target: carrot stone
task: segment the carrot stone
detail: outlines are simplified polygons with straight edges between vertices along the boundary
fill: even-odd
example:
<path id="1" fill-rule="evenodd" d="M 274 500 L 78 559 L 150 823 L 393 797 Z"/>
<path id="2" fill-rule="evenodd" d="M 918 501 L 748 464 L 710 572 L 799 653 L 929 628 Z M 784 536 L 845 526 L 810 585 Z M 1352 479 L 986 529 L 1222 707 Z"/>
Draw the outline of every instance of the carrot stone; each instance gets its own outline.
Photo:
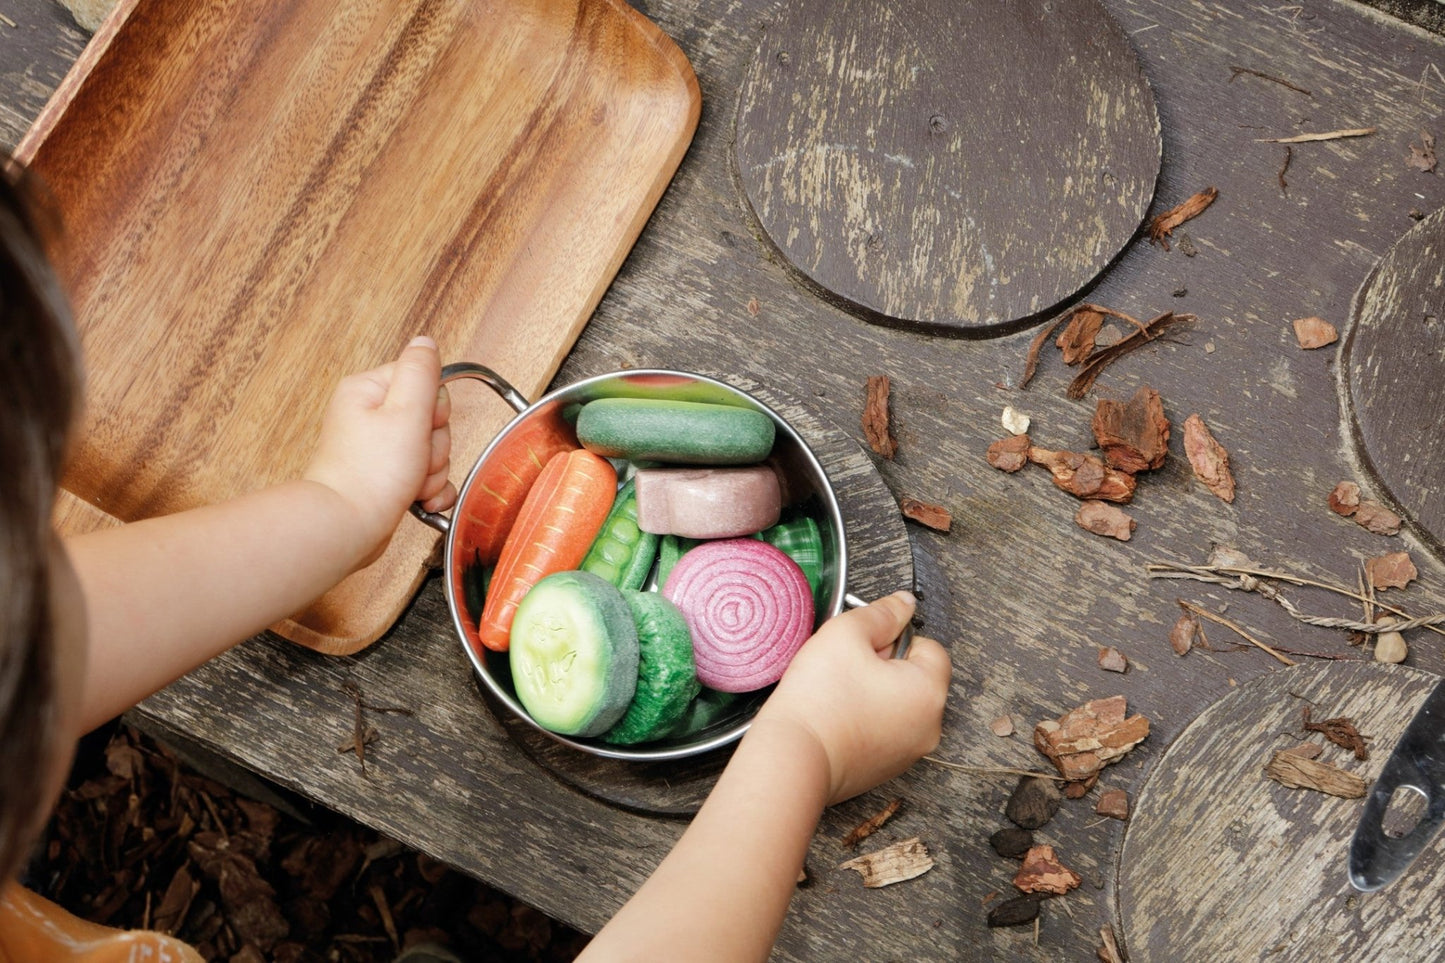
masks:
<path id="1" fill-rule="evenodd" d="M 479 623 L 478 638 L 482 645 L 497 652 L 509 649 L 511 625 L 518 605 L 534 585 L 548 574 L 577 568 L 602 527 L 611 508 L 617 488 L 616 472 L 606 459 L 582 449 L 556 454 L 549 460 L 531 488 L 503 546 Z"/>

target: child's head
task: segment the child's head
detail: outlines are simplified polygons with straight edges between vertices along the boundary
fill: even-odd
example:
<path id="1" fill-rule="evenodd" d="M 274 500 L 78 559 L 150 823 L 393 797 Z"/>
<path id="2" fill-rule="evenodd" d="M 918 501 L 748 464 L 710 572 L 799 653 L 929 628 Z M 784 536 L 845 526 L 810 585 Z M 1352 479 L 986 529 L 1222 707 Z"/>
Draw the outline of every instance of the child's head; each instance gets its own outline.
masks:
<path id="1" fill-rule="evenodd" d="M 64 458 L 67 437 L 79 400 L 78 351 L 64 296 L 45 257 L 34 191 L 20 165 L 0 154 L 0 882 L 14 874 L 53 797 L 57 776 L 69 754 L 69 733 L 62 724 L 65 698 L 61 663 L 81 655 L 72 641 L 80 624 L 75 607 L 74 575 L 51 527 L 51 514 Z M 68 604 L 55 605 L 57 590 Z"/>

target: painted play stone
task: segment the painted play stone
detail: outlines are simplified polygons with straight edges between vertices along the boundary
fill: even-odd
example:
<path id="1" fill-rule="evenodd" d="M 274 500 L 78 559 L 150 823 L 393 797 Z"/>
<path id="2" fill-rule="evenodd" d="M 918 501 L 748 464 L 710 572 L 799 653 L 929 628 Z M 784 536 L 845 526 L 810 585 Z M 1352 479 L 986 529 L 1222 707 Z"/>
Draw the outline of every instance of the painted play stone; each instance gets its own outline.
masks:
<path id="1" fill-rule="evenodd" d="M 1445 274 L 1445 212 L 1444 208 L 1428 216 L 1397 241 L 1363 285 L 1356 298 L 1353 314 L 1344 334 L 1341 351 L 1342 391 L 1346 422 L 1359 462 L 1401 514 L 1437 556 L 1445 559 L 1445 428 L 1440 419 L 1445 407 L 1445 298 L 1442 294 L 1442 278 Z"/>
<path id="2" fill-rule="evenodd" d="M 1089 284 L 1136 234 L 1150 204 L 1160 166 L 1161 136 L 1155 101 L 1127 37 L 1096 0 L 922 0 L 793 0 L 767 30 L 741 90 L 736 123 L 736 160 L 741 186 L 764 231 L 793 267 L 827 296 L 858 307 L 870 320 L 984 335 L 1048 311 Z"/>

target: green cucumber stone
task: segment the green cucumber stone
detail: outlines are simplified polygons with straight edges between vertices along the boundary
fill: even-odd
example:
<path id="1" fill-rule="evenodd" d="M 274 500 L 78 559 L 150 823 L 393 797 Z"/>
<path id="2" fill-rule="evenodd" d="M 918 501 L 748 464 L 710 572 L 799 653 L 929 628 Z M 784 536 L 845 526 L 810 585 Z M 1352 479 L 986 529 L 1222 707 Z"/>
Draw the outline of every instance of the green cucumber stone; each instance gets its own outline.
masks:
<path id="1" fill-rule="evenodd" d="M 509 658 L 516 695 L 538 726 L 560 734 L 590 737 L 605 733 L 625 714 L 637 689 L 639 654 L 638 634 L 632 612 L 621 591 L 600 577 L 581 571 L 562 571 L 543 578 L 526 595 L 515 611 L 510 638 Z"/>
<path id="2" fill-rule="evenodd" d="M 666 584 L 667 577 L 679 559 L 689 550 L 699 544 L 700 540 L 669 534 L 661 537 L 659 545 L 656 584 L 660 588 Z"/>
<path id="3" fill-rule="evenodd" d="M 676 723 L 665 735 L 672 739 L 680 739 L 697 734 L 722 719 L 734 708 L 734 704 L 741 698 L 740 694 L 723 692 L 705 687 L 701 687 L 699 692 Z"/>
<path id="4" fill-rule="evenodd" d="M 622 719 L 602 737 L 605 742 L 626 745 L 649 741 L 665 734 L 683 717 L 700 688 L 695 671 L 691 635 L 684 615 L 675 605 L 659 594 L 647 592 L 626 592 L 625 596 L 636 622 L 640 651 L 636 692 Z"/>
<path id="5" fill-rule="evenodd" d="M 704 403 L 632 398 L 606 398 L 586 403 L 578 417 L 576 429 L 580 443 L 593 452 L 608 457 L 715 466 L 753 464 L 764 460 L 771 451 L 775 434 L 774 422 L 764 413 L 746 408 Z"/>

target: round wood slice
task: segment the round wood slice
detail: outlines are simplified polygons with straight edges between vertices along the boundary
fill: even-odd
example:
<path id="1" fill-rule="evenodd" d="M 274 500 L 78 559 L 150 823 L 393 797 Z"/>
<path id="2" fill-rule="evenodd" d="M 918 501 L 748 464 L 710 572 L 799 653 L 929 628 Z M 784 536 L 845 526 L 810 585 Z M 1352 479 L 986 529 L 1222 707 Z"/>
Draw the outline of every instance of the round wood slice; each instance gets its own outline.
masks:
<path id="1" fill-rule="evenodd" d="M 1445 559 L 1445 428 L 1440 417 L 1445 408 L 1445 306 L 1441 294 L 1442 259 L 1445 255 L 1445 211 L 1431 213 L 1396 243 L 1359 291 L 1341 351 L 1346 418 L 1360 463 L 1400 513 L 1437 556 Z"/>
<path id="2" fill-rule="evenodd" d="M 717 377 L 749 393 L 777 411 L 807 442 L 831 479 L 843 514 L 849 555 L 848 590 L 867 600 L 913 585 L 913 563 L 908 535 L 897 503 L 869 458 L 849 435 L 797 399 L 742 377 L 713 373 Z M 627 809 L 651 814 L 689 816 L 698 810 L 732 753 L 730 747 L 687 760 L 653 763 L 641 763 L 595 757 L 556 742 L 517 719 L 477 685 L 512 738 L 543 767 L 565 783 L 595 797 Z"/>
<path id="3" fill-rule="evenodd" d="M 1377 893 L 1354 892 L 1347 879 L 1347 849 L 1365 801 L 1282 786 L 1263 774 L 1274 752 L 1308 739 L 1325 745 L 1319 759 L 1373 782 L 1411 718 L 1439 678 L 1404 666 L 1337 662 L 1275 671 L 1251 681 L 1203 712 L 1166 750 L 1137 799 L 1121 851 L 1118 899 L 1128 958 L 1136 963 L 1186 959 L 1295 961 L 1440 959 L 1445 949 L 1445 872 L 1445 838 L 1436 838 L 1399 880 Z M 1309 705 L 1314 721 L 1346 715 L 1364 737 L 1370 754 L 1366 761 L 1302 728 L 1302 708 Z"/>
<path id="4" fill-rule="evenodd" d="M 794 0 L 768 29 L 741 90 L 736 123 L 736 161 L 742 188 L 764 231 L 794 268 L 830 296 L 863 309 L 871 320 L 985 334 L 1047 311 L 1087 286 L 1134 236 L 1151 202 L 1160 165 L 1162 136 L 1154 99 L 1126 36 L 1097 0 L 920 0 L 908 4 L 880 0 Z"/>

